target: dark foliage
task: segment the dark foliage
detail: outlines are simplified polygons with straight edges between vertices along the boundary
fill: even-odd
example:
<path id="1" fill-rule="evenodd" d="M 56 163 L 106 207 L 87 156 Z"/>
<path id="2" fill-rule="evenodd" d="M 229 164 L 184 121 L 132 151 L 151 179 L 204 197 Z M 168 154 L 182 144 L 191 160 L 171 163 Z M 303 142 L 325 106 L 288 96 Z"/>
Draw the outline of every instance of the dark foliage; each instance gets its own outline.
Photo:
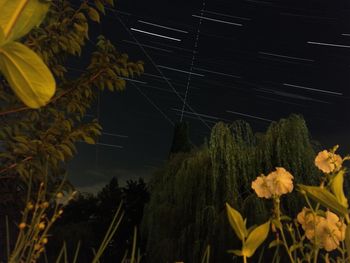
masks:
<path id="1" fill-rule="evenodd" d="M 272 124 L 264 134 L 254 134 L 249 125 L 241 120 L 230 125 L 219 123 L 213 127 L 208 145 L 203 146 L 190 152 L 176 154 L 167 162 L 163 168 L 155 173 L 150 183 L 151 199 L 146 208 L 142 225 L 147 241 L 148 262 L 157 263 L 183 261 L 188 263 L 200 262 L 207 245 L 211 245 L 211 262 L 232 262 L 232 257 L 225 252 L 229 249 L 234 249 L 240 245 L 227 221 L 224 203 L 228 202 L 248 219 L 248 226 L 261 223 L 268 218 L 271 208 L 271 204 L 256 197 L 251 188 L 251 182 L 262 173 L 267 174 L 279 166 L 284 167 L 294 175 L 296 183 L 317 184 L 318 173 L 313 162 L 315 154 L 306 125 L 302 117 L 293 115 L 288 118 Z M 301 209 L 302 203 L 297 194 L 293 192 L 284 203 L 283 209 L 293 215 Z"/>
<path id="2" fill-rule="evenodd" d="M 176 124 L 174 128 L 174 132 L 172 144 L 170 152 L 171 155 L 176 153 L 183 152 L 188 152 L 192 149 L 192 145 L 190 141 L 189 134 L 189 124 L 186 122 L 181 122 Z"/>
<path id="3" fill-rule="evenodd" d="M 96 196 L 91 194 L 80 194 L 78 198 L 72 201 L 68 204 L 62 217 L 53 229 L 51 234 L 56 238 L 49 242 L 48 249 L 49 253 L 53 260 L 64 242 L 66 242 L 69 255 L 73 256 L 79 240 L 81 245 L 78 262 L 90 262 L 93 255 L 92 248 L 97 249 L 104 236 L 121 201 L 125 212 L 122 222 L 103 257 L 101 262 L 120 262 L 126 251 L 131 249 L 134 227 L 139 227 L 143 214 L 143 207 L 149 200 L 149 193 L 145 183 L 141 178 L 137 181 L 129 180 L 125 187 L 120 187 L 117 178 L 113 178 Z M 140 235 L 137 239 L 141 240 Z"/>

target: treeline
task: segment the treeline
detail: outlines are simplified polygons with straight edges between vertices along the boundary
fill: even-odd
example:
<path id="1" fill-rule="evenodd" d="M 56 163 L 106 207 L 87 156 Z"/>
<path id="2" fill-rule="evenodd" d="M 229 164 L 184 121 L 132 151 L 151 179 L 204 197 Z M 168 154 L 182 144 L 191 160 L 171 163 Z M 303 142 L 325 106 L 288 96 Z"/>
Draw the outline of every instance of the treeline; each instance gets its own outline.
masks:
<path id="1" fill-rule="evenodd" d="M 95 251 L 100 245 L 119 205 L 121 202 L 124 215 L 120 225 L 116 233 L 109 244 L 107 249 L 100 260 L 102 262 L 121 262 L 125 254 L 132 249 L 134 226 L 138 227 L 141 222 L 144 204 L 149 201 L 149 193 L 145 183 L 141 178 L 137 181 L 129 180 L 123 188 L 119 186 L 117 178 L 112 178 L 110 182 L 100 191 L 96 195 L 85 193 L 80 194 L 65 207 L 63 215 L 54 226 L 50 234 L 53 236 L 48 243 L 46 254 L 50 263 L 55 261 L 64 243 L 69 257 L 68 262 L 72 261 L 79 242 L 80 244 L 78 263 L 91 262 Z M 138 248 L 142 249 L 142 244 L 138 243 Z"/>
<path id="2" fill-rule="evenodd" d="M 295 183 L 318 184 L 319 172 L 314 168 L 315 146 L 312 142 L 304 120 L 301 116 L 293 115 L 288 118 L 272 123 L 265 133 L 254 133 L 247 122 L 238 121 L 230 125 L 219 122 L 212 130 L 209 141 L 200 147 L 196 147 L 189 151 L 173 153 L 162 169 L 155 173 L 150 183 L 151 200 L 146 207 L 142 224 L 144 237 L 147 237 L 146 248 L 149 262 L 166 262 L 183 261 L 188 263 L 193 262 L 200 262 L 206 248 L 210 244 L 211 252 L 211 262 L 232 262 L 232 256 L 227 254 L 227 250 L 234 248 L 237 241 L 227 222 L 224 205 L 226 201 L 248 218 L 247 226 L 253 223 L 261 223 L 267 219 L 271 208 L 267 202 L 263 202 L 256 197 L 251 188 L 251 182 L 262 173 L 266 174 L 280 166 L 284 167 L 295 176 Z M 302 201 L 295 191 L 282 208 L 294 216 L 301 208 Z M 188 141 L 177 137 L 176 141 Z M 182 149 L 178 146 L 173 148 Z"/>

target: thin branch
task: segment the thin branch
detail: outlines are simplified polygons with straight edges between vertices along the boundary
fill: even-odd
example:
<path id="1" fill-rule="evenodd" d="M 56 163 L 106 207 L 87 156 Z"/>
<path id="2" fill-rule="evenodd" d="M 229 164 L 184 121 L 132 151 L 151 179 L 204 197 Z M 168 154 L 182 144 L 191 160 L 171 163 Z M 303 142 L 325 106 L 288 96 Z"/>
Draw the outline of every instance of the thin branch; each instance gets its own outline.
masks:
<path id="1" fill-rule="evenodd" d="M 21 106 L 23 107 L 20 107 L 0 112 L 0 116 L 1 116 L 24 111 L 32 109 L 26 106 Z M 57 101 L 59 99 L 67 95 L 76 89 L 79 85 L 78 85 L 73 88 L 67 90 L 63 92 L 59 95 L 50 100 L 45 106 L 46 106 Z M 94 81 L 97 78 L 105 71 L 101 69 L 99 72 L 98 72 L 88 80 L 86 84 L 87 84 Z"/>
<path id="2" fill-rule="evenodd" d="M 0 174 L 1 174 L 9 170 L 13 169 L 18 166 L 18 163 L 15 163 L 11 165 L 1 170 L 0 169 Z M 27 157 L 21 161 L 21 163 L 24 162 L 26 162 L 33 159 L 33 158 L 34 157 L 30 156 L 28 157 Z M 0 179 L 4 179 L 8 177 L 6 177 L 0 177 Z"/>

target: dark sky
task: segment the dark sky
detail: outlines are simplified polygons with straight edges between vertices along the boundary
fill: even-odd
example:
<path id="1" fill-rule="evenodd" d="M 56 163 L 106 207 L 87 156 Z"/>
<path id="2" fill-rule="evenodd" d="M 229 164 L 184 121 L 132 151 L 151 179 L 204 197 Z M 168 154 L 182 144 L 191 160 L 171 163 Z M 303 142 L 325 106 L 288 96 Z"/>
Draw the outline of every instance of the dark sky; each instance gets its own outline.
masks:
<path id="1" fill-rule="evenodd" d="M 173 125 L 182 118 L 190 123 L 192 141 L 199 145 L 208 134 L 216 121 L 232 122 L 237 119 L 247 120 L 256 131 L 264 131 L 271 121 L 286 117 L 292 113 L 300 113 L 305 117 L 313 138 L 319 141 L 327 148 L 339 143 L 343 152 L 350 152 L 349 130 L 350 74 L 350 1 L 287 1 L 226 0 L 162 1 L 118 0 L 115 13 L 109 9 L 101 24 L 92 28 L 91 35 L 104 34 L 117 46 L 118 50 L 128 53 L 131 60 L 143 60 L 145 64 L 145 75 L 135 81 L 129 81 L 126 90 L 121 93 L 101 92 L 99 107 L 95 107 L 87 118 L 99 117 L 105 133 L 99 140 L 99 146 L 79 145 L 79 153 L 70 166 L 70 177 L 74 184 L 84 191 L 96 191 L 113 176 L 118 176 L 121 182 L 129 178 L 147 177 L 166 160 L 172 139 Z"/>

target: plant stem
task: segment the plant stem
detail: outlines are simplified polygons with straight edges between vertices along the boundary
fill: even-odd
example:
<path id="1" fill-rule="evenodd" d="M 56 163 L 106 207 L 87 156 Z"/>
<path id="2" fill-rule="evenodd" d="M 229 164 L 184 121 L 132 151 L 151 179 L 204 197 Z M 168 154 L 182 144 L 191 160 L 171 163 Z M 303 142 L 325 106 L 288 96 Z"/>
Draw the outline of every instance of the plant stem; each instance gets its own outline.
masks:
<path id="1" fill-rule="evenodd" d="M 247 263 L 247 258 L 244 254 L 243 258 L 243 262 L 246 263 Z"/>
<path id="2" fill-rule="evenodd" d="M 286 239 L 283 229 L 283 226 L 281 221 L 280 210 L 280 202 L 279 197 L 277 197 L 274 199 L 275 211 L 275 215 L 277 220 L 279 224 L 278 228 L 280 229 L 281 234 L 283 241 L 284 246 L 287 252 L 291 262 L 294 263 L 294 260 L 292 255 L 289 249 Z"/>
<path id="3" fill-rule="evenodd" d="M 318 253 L 319 249 L 316 249 L 315 251 L 314 258 L 313 262 L 315 263 L 319 262 L 317 260 L 318 256 Z"/>
<path id="4" fill-rule="evenodd" d="M 288 246 L 287 243 L 286 239 L 284 234 L 283 227 L 280 221 L 279 221 L 281 225 L 281 226 L 280 230 L 283 241 L 283 243 L 290 259 L 292 263 L 294 263 L 294 261 L 293 256 L 292 256 Z"/>

